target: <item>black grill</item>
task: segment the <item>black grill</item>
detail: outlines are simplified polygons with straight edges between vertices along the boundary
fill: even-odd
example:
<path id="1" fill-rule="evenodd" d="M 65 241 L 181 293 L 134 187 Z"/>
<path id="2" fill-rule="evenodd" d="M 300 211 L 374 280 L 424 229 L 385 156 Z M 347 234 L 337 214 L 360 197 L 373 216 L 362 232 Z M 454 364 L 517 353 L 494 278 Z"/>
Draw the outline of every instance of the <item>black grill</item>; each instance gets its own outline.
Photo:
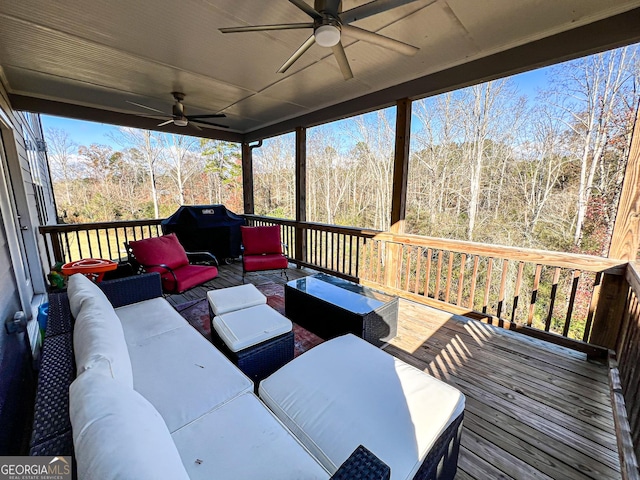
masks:
<path id="1" fill-rule="evenodd" d="M 185 250 L 192 252 L 199 251 L 206 251 L 212 253 L 220 260 L 224 260 L 239 257 L 241 252 L 241 235 L 240 228 L 245 222 L 243 218 L 233 213 L 223 205 L 182 206 L 172 215 L 161 223 L 163 234 L 175 233 Z"/>

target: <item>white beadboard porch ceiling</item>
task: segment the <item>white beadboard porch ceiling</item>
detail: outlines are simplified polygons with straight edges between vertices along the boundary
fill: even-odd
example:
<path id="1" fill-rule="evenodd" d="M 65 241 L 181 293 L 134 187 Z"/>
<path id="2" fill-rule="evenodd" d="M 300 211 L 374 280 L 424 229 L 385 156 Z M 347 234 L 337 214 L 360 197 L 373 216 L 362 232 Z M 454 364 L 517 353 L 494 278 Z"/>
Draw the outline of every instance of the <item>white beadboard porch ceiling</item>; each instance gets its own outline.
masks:
<path id="1" fill-rule="evenodd" d="M 355 78 L 345 81 L 330 50 L 314 45 L 284 75 L 275 72 L 311 33 L 311 29 L 222 34 L 218 27 L 310 21 L 308 17 L 287 0 L 90 0 L 4 0 L 0 2 L 0 79 L 10 95 L 91 107 L 100 121 L 100 111 L 147 117 L 154 113 L 130 104 L 127 100 L 169 112 L 173 103 L 170 91 L 184 91 L 187 114 L 224 113 L 227 118 L 212 120 L 230 126 L 229 131 L 244 134 L 459 65 L 626 12 L 640 7 L 640 0 L 420 0 L 353 23 L 358 26 L 419 47 L 419 52 L 411 58 L 370 44 L 342 37 Z M 368 2 L 365 0 L 343 0 L 343 11 Z M 183 133 L 198 134 L 189 128 Z"/>

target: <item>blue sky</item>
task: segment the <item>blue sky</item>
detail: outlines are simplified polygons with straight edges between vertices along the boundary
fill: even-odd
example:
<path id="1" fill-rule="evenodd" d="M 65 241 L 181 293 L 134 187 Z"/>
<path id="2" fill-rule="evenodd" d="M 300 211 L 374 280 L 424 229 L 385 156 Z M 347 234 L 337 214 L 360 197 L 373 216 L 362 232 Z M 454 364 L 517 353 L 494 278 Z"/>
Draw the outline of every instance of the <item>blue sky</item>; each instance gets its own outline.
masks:
<path id="1" fill-rule="evenodd" d="M 116 133 L 118 127 L 111 125 L 93 122 L 82 121 L 66 118 L 47 115 L 41 115 L 42 123 L 46 133 L 47 128 L 55 128 L 65 130 L 76 144 L 88 146 L 93 143 L 110 146 L 116 150 L 121 147 L 109 137 L 109 134 Z M 545 68 L 528 72 L 511 77 L 517 84 L 521 94 L 525 95 L 531 98 L 535 97 L 537 89 L 545 87 L 547 82 L 546 73 L 549 69 Z"/>

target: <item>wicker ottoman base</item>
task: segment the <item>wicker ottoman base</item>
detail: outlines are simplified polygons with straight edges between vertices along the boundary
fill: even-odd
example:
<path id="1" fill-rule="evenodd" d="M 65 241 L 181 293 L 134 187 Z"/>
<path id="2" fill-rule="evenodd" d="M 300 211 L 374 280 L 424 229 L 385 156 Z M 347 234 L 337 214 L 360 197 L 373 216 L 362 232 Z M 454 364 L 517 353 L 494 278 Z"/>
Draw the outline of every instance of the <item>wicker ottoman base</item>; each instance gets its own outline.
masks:
<path id="1" fill-rule="evenodd" d="M 244 373 L 255 382 L 256 386 L 263 379 L 267 377 L 294 358 L 294 336 L 293 331 L 278 336 L 258 344 L 236 352 L 231 351 L 224 342 L 218 335 L 214 328 L 211 328 L 212 343 L 220 350 Z"/>

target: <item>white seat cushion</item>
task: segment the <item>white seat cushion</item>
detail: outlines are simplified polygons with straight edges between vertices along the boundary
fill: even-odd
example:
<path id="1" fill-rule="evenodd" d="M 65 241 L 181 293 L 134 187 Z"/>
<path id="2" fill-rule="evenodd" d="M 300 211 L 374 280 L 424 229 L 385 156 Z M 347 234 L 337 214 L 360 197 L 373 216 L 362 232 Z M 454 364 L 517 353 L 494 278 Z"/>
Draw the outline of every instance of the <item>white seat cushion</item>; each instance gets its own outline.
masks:
<path id="1" fill-rule="evenodd" d="M 121 322 L 125 338 L 126 344 L 135 344 L 151 337 L 174 329 L 183 327 L 188 324 L 184 318 L 163 298 L 156 298 L 116 308 L 115 311 Z"/>
<path id="2" fill-rule="evenodd" d="M 206 480 L 271 479 L 285 480 L 312 479 L 324 480 L 329 478 L 328 474 L 310 454 L 253 394 L 249 393 L 236 398 L 217 409 L 207 414 L 172 434 L 173 439 L 190 478 Z"/>
<path id="3" fill-rule="evenodd" d="M 97 363 L 94 368 L 81 374 L 70 386 L 70 414 L 78 473 L 78 478 L 103 480 L 129 478 L 145 480 L 176 480 L 189 478 L 163 419 L 148 401 L 132 389 L 104 375 L 109 367 L 103 364 L 103 369 Z"/>
<path id="4" fill-rule="evenodd" d="M 133 385 L 136 390 L 152 403 L 164 419 L 170 431 L 174 431 L 242 393 L 253 390 L 253 383 L 218 350 L 189 324 L 148 338 L 137 343 L 128 345 L 133 373 Z"/>
<path id="5" fill-rule="evenodd" d="M 332 475 L 360 443 L 391 467 L 391 478 L 395 480 L 413 477 L 436 439 L 464 409 L 464 396 L 458 390 L 399 360 L 353 335 L 349 334 L 324 343 L 301 355 L 260 383 L 260 396 L 267 405 L 324 466 Z"/>
<path id="6" fill-rule="evenodd" d="M 291 331 L 292 322 L 268 305 L 260 305 L 235 311 L 214 317 L 212 326 L 231 351 L 236 352 Z"/>
<path id="7" fill-rule="evenodd" d="M 266 298 L 253 284 L 242 285 L 209 291 L 207 295 L 209 303 L 215 315 L 221 315 L 229 312 L 262 304 L 266 304 Z"/>

